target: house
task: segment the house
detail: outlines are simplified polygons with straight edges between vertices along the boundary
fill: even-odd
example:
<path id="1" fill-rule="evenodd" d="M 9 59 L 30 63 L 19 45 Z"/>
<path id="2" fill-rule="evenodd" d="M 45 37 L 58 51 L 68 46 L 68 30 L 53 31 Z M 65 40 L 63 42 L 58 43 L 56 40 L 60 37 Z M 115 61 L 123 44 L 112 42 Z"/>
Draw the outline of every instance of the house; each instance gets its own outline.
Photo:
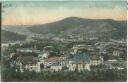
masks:
<path id="1" fill-rule="evenodd" d="M 26 37 L 25 43 L 36 42 L 38 40 L 33 39 L 35 38 L 29 37 L 27 39 Z"/>
<path id="2" fill-rule="evenodd" d="M 11 44 L 7 43 L 1 43 L 1 50 L 6 50 L 9 46 Z"/>
<path id="3" fill-rule="evenodd" d="M 71 53 L 72 54 L 77 54 L 78 51 L 85 52 L 85 53 L 90 52 L 95 50 L 93 46 L 89 45 L 80 44 L 78 45 L 73 46 L 71 50 L 72 50 Z"/>
<path id="4" fill-rule="evenodd" d="M 14 56 L 15 56 L 16 53 L 10 53 L 9 57 L 10 59 Z"/>
<path id="5" fill-rule="evenodd" d="M 9 43 L 2 43 L 1 46 L 3 48 L 5 48 L 9 46 Z"/>
<path id="6" fill-rule="evenodd" d="M 20 48 L 15 50 L 18 52 L 32 52 L 39 53 L 40 51 L 41 50 L 37 50 L 33 48 Z"/>
<path id="7" fill-rule="evenodd" d="M 82 53 L 78 54 L 77 56 L 75 56 L 69 60 L 69 64 L 66 66 L 68 67 L 70 71 L 76 71 L 77 69 L 77 71 L 90 70 L 90 59 L 86 54 Z"/>
<path id="8" fill-rule="evenodd" d="M 73 54 L 77 54 L 78 50 L 83 49 L 87 49 L 87 46 L 85 45 L 80 45 L 82 44 L 73 46 L 71 50 L 74 50 L 70 53 Z"/>
<path id="9" fill-rule="evenodd" d="M 67 59 L 67 55 L 62 55 L 59 59 L 59 61 L 62 66 L 66 66 L 68 62 Z"/>
<path id="10" fill-rule="evenodd" d="M 50 69 L 52 70 L 50 71 L 61 71 L 63 67 L 59 62 L 54 63 L 52 64 Z"/>
<path id="11" fill-rule="evenodd" d="M 122 61 L 121 61 L 114 59 L 110 59 L 104 62 L 104 63 L 107 67 L 109 69 L 116 69 L 121 70 L 125 68 L 126 68 L 126 66 L 127 62 L 124 62 L 123 60 L 123 64 L 119 64 L 122 63 Z M 114 66 L 114 64 L 115 64 L 115 65 Z"/>
<path id="12" fill-rule="evenodd" d="M 117 62 L 117 60 L 115 59 L 109 59 L 108 62 Z"/>
<path id="13" fill-rule="evenodd" d="M 43 63 L 45 67 L 50 66 L 55 63 L 57 63 L 57 62 L 63 66 L 66 65 L 65 60 L 65 58 L 63 57 L 50 57 L 46 59 L 44 59 L 44 63 Z"/>
<path id="14" fill-rule="evenodd" d="M 119 48 L 113 51 L 113 56 L 122 56 L 126 55 L 126 50 L 124 49 Z"/>
<path id="15" fill-rule="evenodd" d="M 60 57 L 50 57 L 46 59 L 44 59 L 44 63 L 43 63 L 45 67 L 51 66 L 52 64 L 57 62 L 59 58 Z"/>
<path id="16" fill-rule="evenodd" d="M 44 63 L 44 59 L 47 59 L 50 55 L 50 53 L 48 52 L 40 52 L 38 55 L 38 57 L 41 63 Z"/>
<path id="17" fill-rule="evenodd" d="M 113 56 L 120 56 L 120 52 L 118 50 L 114 50 L 113 52 Z"/>
<path id="18" fill-rule="evenodd" d="M 31 71 L 40 72 L 40 62 L 38 62 L 38 59 L 36 57 L 32 56 L 19 56 L 16 60 L 16 66 L 18 66 L 18 69 L 22 72 L 24 72 L 26 70 Z"/>
<path id="19" fill-rule="evenodd" d="M 94 55 L 92 56 L 91 57 L 91 65 L 96 65 L 94 66 L 99 65 L 102 63 L 103 63 L 103 57 L 98 55 Z"/>
<path id="20" fill-rule="evenodd" d="M 44 46 L 44 51 L 49 51 L 54 48 L 52 47 L 54 46 L 46 46 L 45 48 Z"/>

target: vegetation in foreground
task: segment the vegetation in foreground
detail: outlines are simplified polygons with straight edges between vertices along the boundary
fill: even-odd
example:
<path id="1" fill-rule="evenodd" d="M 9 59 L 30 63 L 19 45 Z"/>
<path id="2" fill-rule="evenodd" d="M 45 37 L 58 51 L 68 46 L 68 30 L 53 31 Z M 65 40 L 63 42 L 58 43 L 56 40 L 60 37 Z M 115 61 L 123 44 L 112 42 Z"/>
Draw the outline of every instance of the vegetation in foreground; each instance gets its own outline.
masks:
<path id="1" fill-rule="evenodd" d="M 64 71 L 56 72 L 52 72 L 46 71 L 48 72 L 43 72 L 43 71 L 38 73 L 33 71 L 31 72 L 27 71 L 23 72 L 15 72 L 14 68 L 10 68 L 7 61 L 6 63 L 5 61 L 4 66 L 2 69 L 2 81 L 7 81 L 5 82 L 12 81 L 14 82 L 19 81 L 21 82 L 26 81 L 43 81 L 45 82 L 54 81 L 58 82 L 57 81 L 67 82 L 67 81 L 71 82 L 75 81 L 76 82 L 103 82 L 103 81 L 110 82 L 123 82 L 127 80 L 127 69 L 120 70 L 114 69 L 102 70 L 96 69 L 98 70 L 86 71 L 79 72 L 75 71 L 74 72 Z"/>

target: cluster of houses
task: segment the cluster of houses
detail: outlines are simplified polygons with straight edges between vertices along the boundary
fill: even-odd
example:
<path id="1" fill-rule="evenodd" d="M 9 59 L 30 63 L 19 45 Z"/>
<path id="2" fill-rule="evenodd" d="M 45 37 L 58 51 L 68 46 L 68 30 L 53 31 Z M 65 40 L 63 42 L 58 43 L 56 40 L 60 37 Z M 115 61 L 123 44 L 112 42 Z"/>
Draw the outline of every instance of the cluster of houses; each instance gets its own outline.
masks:
<path id="1" fill-rule="evenodd" d="M 22 73 L 24 70 L 40 72 L 41 71 L 63 71 L 61 70 L 68 71 L 81 71 L 86 70 L 90 71 L 90 66 L 93 65 L 99 65 L 103 63 L 103 57 L 101 56 L 96 55 L 90 56 L 88 53 L 80 51 L 80 49 L 87 50 L 82 48 L 84 47 L 80 48 L 76 53 L 76 49 L 74 49 L 74 52 L 71 58 L 70 56 L 65 54 L 61 56 L 55 56 L 49 57 L 51 56 L 49 52 L 47 51 L 39 52 L 39 50 L 33 49 L 23 48 L 17 49 L 17 52 L 23 52 L 27 53 L 34 52 L 38 53 L 38 54 L 37 58 L 36 56 L 26 55 L 19 54 L 19 55 L 15 53 L 11 53 L 10 55 L 12 56 L 9 58 L 13 58 L 16 57 L 12 64 L 14 64 L 11 66 L 17 66 L 17 67 Z M 43 68 L 40 66 L 43 65 Z M 72 50 L 74 48 L 73 46 Z"/>
<path id="2" fill-rule="evenodd" d="M 96 66 L 102 64 L 104 64 L 103 55 L 107 53 L 106 50 L 107 50 L 106 47 L 108 46 L 112 46 L 111 43 L 106 43 L 102 42 L 104 43 L 95 43 L 95 46 L 79 44 L 80 45 L 75 45 L 73 46 L 68 54 L 63 53 L 61 56 L 52 56 L 49 51 L 44 50 L 42 51 L 38 50 L 34 48 L 20 48 L 16 49 L 17 53 L 34 53 L 38 54 L 38 56 L 24 55 L 20 54 L 12 53 L 9 55 L 10 59 L 14 59 L 11 63 L 11 65 L 12 67 L 17 66 L 16 71 L 20 70 L 22 72 L 26 71 L 24 70 L 40 72 L 43 71 L 76 71 L 81 71 L 85 70 L 89 71 L 91 70 L 91 66 Z M 124 55 L 124 50 L 126 50 L 125 48 L 125 44 L 121 44 L 123 46 L 117 46 L 118 44 L 115 46 L 114 45 L 113 56 L 117 56 Z M 9 44 L 3 43 L 2 46 L 2 48 L 6 48 L 10 45 Z M 52 49 L 52 46 L 48 46 L 51 47 Z M 107 61 L 110 62 L 112 61 Z"/>

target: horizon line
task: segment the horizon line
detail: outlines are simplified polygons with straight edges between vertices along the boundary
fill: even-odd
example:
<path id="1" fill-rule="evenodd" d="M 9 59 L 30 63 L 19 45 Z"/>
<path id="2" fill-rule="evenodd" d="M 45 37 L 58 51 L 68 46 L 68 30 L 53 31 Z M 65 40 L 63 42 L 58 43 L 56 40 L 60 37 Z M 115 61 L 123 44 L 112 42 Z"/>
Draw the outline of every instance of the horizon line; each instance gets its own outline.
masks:
<path id="1" fill-rule="evenodd" d="M 78 18 L 85 19 L 96 20 L 107 20 L 120 21 L 127 21 L 127 19 L 125 20 L 121 19 L 123 20 L 117 20 L 109 18 L 107 19 L 108 18 L 105 19 L 104 18 L 102 19 L 103 18 L 99 19 L 95 18 L 97 19 L 93 18 L 95 19 L 89 18 L 85 18 L 79 17 L 72 16 L 68 17 L 66 17 L 53 22 L 44 23 L 40 24 L 42 23 L 36 24 L 0 24 L 3 26 L 18 26 L 16 25 L 21 26 L 26 26 L 39 25 L 52 23 L 63 20 L 67 18 L 71 18 L 71 17 Z"/>

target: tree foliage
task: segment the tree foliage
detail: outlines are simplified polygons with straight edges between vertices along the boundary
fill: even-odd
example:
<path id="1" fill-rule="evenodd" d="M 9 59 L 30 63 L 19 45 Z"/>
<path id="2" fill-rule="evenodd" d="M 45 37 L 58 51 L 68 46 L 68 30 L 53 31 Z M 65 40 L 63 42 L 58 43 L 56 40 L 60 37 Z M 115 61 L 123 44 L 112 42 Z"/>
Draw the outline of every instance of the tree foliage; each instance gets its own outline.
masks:
<path id="1" fill-rule="evenodd" d="M 51 81 L 52 83 L 52 81 L 57 82 L 57 81 L 68 82 L 75 82 L 73 81 L 78 82 L 104 82 L 104 81 L 108 82 L 112 81 L 117 82 L 117 81 L 119 82 L 126 81 L 127 77 L 126 72 L 127 70 L 126 69 L 122 70 L 114 70 L 110 69 L 112 70 L 104 70 L 88 71 L 76 72 L 78 71 L 70 72 L 66 71 L 54 72 L 43 72 L 43 71 L 39 73 L 26 71 L 27 72 L 20 73 L 22 72 L 16 72 L 12 70 L 6 70 L 6 73 L 4 70 L 3 74 L 4 73 L 2 77 L 2 80 L 5 81 L 43 81 L 47 82 Z"/>

